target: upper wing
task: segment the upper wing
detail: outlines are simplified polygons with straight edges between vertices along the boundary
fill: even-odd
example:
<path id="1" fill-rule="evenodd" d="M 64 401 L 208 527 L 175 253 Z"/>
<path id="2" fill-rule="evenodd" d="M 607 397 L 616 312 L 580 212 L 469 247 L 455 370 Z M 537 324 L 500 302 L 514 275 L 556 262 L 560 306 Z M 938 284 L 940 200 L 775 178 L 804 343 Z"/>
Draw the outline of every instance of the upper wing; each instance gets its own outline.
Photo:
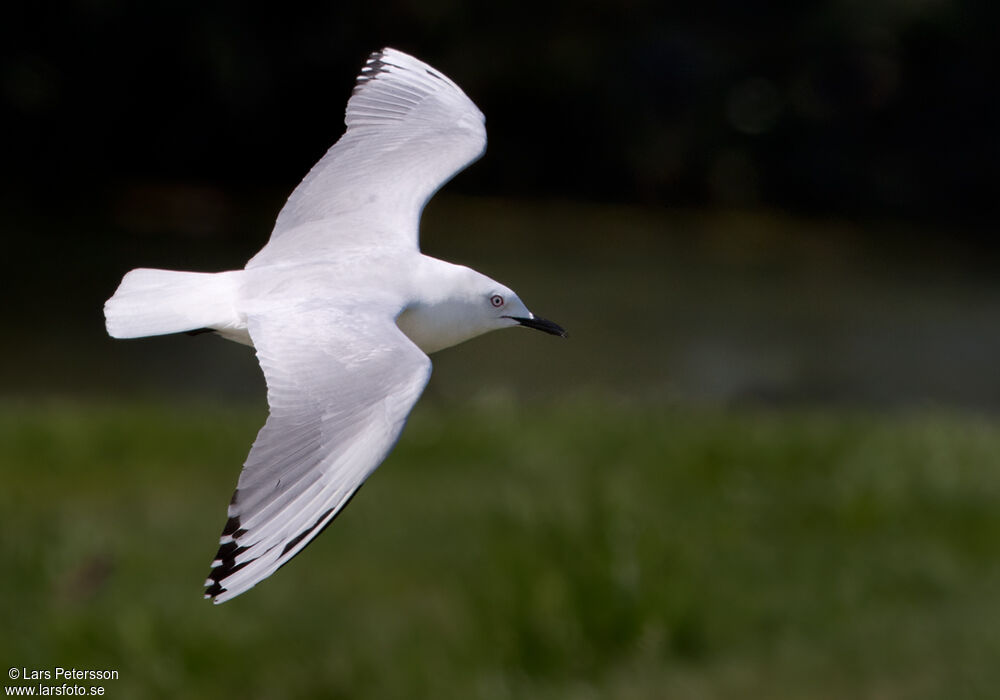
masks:
<path id="1" fill-rule="evenodd" d="M 346 110 L 346 131 L 296 188 L 281 211 L 268 243 L 250 262 L 247 267 L 293 259 L 314 258 L 327 251 L 342 249 L 349 243 L 417 247 L 419 219 L 422 208 L 435 191 L 484 152 L 486 142 L 485 117 L 455 83 L 432 67 L 400 51 L 388 48 L 372 54 L 360 74 Z"/>
<path id="2" fill-rule="evenodd" d="M 228 511 L 229 516 L 207 585 L 206 595 L 219 604 L 251 588 L 292 558 L 340 512 L 354 493 L 390 452 L 430 375 L 431 361 L 395 326 L 390 315 L 378 318 L 328 309 L 305 309 L 293 314 L 269 314 L 249 317 L 249 330 L 267 381 L 270 413 L 247 458 Z"/>

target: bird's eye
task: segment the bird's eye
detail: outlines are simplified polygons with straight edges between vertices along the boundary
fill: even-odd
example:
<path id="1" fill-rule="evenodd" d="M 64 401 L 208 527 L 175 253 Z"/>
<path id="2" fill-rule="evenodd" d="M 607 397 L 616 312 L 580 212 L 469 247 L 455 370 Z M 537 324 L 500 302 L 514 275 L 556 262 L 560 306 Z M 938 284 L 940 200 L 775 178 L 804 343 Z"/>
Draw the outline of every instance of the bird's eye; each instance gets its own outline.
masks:
<path id="1" fill-rule="evenodd" d="M 504 305 L 504 299 L 501 295 L 495 294 L 491 296 L 490 301 L 493 307 L 498 308 Z"/>

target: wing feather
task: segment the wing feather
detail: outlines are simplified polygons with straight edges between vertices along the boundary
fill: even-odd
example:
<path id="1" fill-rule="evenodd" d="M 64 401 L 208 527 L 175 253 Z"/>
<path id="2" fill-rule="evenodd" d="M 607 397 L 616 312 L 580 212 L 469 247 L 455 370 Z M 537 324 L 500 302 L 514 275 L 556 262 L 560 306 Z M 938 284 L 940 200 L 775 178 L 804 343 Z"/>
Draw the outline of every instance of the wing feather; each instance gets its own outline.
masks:
<path id="1" fill-rule="evenodd" d="M 248 317 L 249 330 L 267 381 L 270 413 L 247 458 L 228 511 L 228 517 L 206 586 L 206 595 L 219 604 L 251 588 L 290 560 L 331 522 L 390 451 L 430 375 L 430 360 L 396 327 L 391 312 L 363 314 L 348 313 L 334 309 L 311 309 L 288 313 Z"/>
<path id="2" fill-rule="evenodd" d="M 387 47 L 370 55 L 346 108 L 346 131 L 291 194 L 278 217 L 269 242 L 249 263 L 247 267 L 297 260 L 335 257 L 352 244 L 368 246 L 381 245 L 418 249 L 419 218 L 425 204 L 442 185 L 483 154 L 486 144 L 485 119 L 477 107 L 453 81 L 426 64 L 402 52 Z"/>

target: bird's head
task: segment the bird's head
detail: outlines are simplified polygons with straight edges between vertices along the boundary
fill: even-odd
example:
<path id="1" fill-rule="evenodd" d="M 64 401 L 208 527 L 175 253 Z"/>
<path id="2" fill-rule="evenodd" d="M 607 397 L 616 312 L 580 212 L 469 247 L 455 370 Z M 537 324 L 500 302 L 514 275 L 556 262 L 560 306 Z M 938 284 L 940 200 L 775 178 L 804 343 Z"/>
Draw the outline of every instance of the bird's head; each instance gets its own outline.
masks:
<path id="1" fill-rule="evenodd" d="M 462 298 L 468 312 L 484 332 L 512 326 L 520 326 L 531 328 L 562 337 L 567 337 L 567 332 L 558 324 L 537 316 L 531 312 L 517 294 L 510 288 L 476 271 L 468 270 L 462 283 Z"/>
<path id="2" fill-rule="evenodd" d="M 516 326 L 531 328 L 562 337 L 567 337 L 567 332 L 557 324 L 533 314 L 514 291 L 502 284 L 466 267 L 449 265 L 448 274 L 436 276 L 435 293 L 427 293 L 421 301 L 407 308 L 397 319 L 397 324 L 424 352 L 434 352 L 494 330 Z"/>
<path id="3" fill-rule="evenodd" d="M 520 326 L 531 328 L 562 337 L 567 337 L 567 332 L 559 325 L 554 322 L 539 317 L 532 313 L 515 293 L 510 289 L 494 283 L 494 286 L 481 296 L 480 303 L 485 316 L 491 324 L 499 328 L 514 326 Z"/>

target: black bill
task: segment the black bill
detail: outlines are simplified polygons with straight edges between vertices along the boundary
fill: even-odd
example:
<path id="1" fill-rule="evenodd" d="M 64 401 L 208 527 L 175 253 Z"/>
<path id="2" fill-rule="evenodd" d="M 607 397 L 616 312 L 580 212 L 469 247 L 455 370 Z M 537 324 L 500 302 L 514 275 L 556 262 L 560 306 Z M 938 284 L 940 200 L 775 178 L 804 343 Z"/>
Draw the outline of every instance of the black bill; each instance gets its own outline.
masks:
<path id="1" fill-rule="evenodd" d="M 546 333 L 563 337 L 568 337 L 568 333 L 559 325 L 551 321 L 537 317 L 529 318 L 508 316 L 513 320 L 526 327 L 542 331 Z"/>

